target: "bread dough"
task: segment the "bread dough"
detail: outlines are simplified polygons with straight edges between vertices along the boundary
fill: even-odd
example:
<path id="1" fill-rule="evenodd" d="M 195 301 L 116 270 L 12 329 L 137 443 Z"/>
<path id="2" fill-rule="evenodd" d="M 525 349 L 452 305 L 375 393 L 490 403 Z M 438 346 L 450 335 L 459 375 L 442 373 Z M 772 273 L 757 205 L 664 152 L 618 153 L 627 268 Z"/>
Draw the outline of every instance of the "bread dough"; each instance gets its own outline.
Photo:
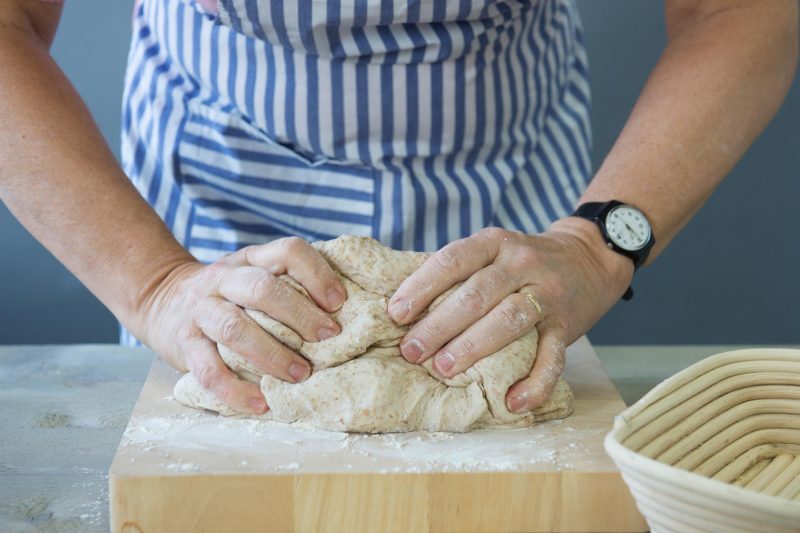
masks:
<path id="1" fill-rule="evenodd" d="M 239 377 L 259 384 L 270 408 L 263 418 L 290 423 L 299 422 L 328 430 L 372 433 L 422 430 L 463 432 L 478 428 L 504 428 L 527 427 L 538 421 L 567 417 L 571 413 L 573 396 L 567 384 L 560 378 L 550 399 L 533 413 L 516 414 L 507 410 L 504 396 L 511 385 L 529 373 L 536 355 L 538 335 L 535 328 L 497 352 L 480 360 L 464 372 L 449 379 L 440 378 L 432 369 L 432 357 L 421 365 L 408 363 L 400 354 L 399 343 L 409 326 L 396 326 L 387 313 L 387 300 L 405 279 L 423 263 L 430 254 L 393 250 L 368 237 L 343 236 L 334 240 L 312 243 L 340 275 L 348 294 L 347 300 L 333 316 L 342 327 L 341 334 L 323 341 L 306 342 L 292 330 L 259 311 L 247 309 L 248 315 L 273 336 L 307 358 L 313 365 L 312 375 L 304 382 L 295 385 L 263 374 L 244 358 L 222 345 L 218 345 L 221 358 Z M 228 416 L 237 414 L 201 386 L 191 374 L 186 374 L 176 384 L 174 394 L 176 399 L 187 406 L 215 411 Z M 285 275 L 284 280 L 307 297 L 307 292 Z M 433 310 L 449 291 L 430 304 Z"/>

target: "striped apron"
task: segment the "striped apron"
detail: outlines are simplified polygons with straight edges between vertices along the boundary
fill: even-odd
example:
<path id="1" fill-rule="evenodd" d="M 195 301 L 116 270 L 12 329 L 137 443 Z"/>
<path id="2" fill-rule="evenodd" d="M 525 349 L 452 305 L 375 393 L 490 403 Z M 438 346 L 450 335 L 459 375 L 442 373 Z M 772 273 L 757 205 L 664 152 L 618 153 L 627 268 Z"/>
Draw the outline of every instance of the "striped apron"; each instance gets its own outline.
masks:
<path id="1" fill-rule="evenodd" d="M 490 225 L 531 233 L 543 231 L 553 221 L 568 214 L 591 176 L 587 62 L 576 5 L 569 0 L 219 0 L 218 13 L 208 13 L 193 0 L 141 0 L 136 4 L 123 103 L 122 160 L 125 172 L 179 240 L 197 259 L 209 263 L 240 247 L 294 234 L 312 240 L 332 238 L 341 234 L 369 235 L 394 248 L 429 251 Z"/>

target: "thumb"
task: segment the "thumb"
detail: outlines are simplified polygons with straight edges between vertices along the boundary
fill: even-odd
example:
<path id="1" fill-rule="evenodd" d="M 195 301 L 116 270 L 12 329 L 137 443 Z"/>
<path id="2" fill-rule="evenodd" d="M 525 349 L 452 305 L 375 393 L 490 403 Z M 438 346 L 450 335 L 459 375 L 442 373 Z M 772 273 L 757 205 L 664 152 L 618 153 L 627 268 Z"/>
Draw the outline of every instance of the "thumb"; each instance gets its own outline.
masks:
<path id="1" fill-rule="evenodd" d="M 565 332 L 554 329 L 547 329 L 540 333 L 535 361 L 529 376 L 519 381 L 510 387 L 506 396 L 506 404 L 509 411 L 519 413 L 533 410 L 543 404 L 552 393 L 558 379 L 564 371 L 566 355 Z"/>

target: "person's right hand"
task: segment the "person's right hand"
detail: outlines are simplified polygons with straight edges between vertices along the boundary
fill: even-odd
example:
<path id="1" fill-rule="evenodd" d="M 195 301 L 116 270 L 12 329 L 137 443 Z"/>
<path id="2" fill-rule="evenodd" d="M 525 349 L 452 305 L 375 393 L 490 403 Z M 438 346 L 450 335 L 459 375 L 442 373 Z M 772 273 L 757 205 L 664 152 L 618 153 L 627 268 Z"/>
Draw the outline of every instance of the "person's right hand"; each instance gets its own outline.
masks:
<path id="1" fill-rule="evenodd" d="M 199 382 L 230 407 L 240 412 L 260 414 L 269 409 L 257 385 L 238 378 L 224 363 L 217 350 L 216 343 L 224 345 L 248 359 L 265 372 L 288 382 L 301 382 L 312 373 L 309 362 L 266 332 L 244 312 L 243 308 L 258 309 L 295 331 L 306 341 L 314 342 L 337 335 L 342 330 L 328 313 L 339 309 L 346 297 L 346 291 L 338 277 L 320 254 L 301 238 L 289 237 L 261 245 L 246 247 L 210 265 L 192 262 L 178 266 L 149 292 L 147 300 L 143 306 L 137 333 L 142 341 L 178 370 L 192 372 Z M 285 273 L 304 287 L 316 305 L 277 277 Z"/>

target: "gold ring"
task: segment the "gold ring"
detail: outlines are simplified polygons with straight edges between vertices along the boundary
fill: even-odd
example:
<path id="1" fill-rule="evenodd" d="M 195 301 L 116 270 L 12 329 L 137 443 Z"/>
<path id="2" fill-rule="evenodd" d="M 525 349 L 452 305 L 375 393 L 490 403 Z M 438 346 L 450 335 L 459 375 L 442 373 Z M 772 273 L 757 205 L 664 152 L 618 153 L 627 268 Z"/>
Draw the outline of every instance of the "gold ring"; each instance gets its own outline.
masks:
<path id="1" fill-rule="evenodd" d="M 527 291 L 522 292 L 530 302 L 535 308 L 537 313 L 537 318 L 540 322 L 543 318 L 543 314 L 541 306 L 532 293 Z"/>

